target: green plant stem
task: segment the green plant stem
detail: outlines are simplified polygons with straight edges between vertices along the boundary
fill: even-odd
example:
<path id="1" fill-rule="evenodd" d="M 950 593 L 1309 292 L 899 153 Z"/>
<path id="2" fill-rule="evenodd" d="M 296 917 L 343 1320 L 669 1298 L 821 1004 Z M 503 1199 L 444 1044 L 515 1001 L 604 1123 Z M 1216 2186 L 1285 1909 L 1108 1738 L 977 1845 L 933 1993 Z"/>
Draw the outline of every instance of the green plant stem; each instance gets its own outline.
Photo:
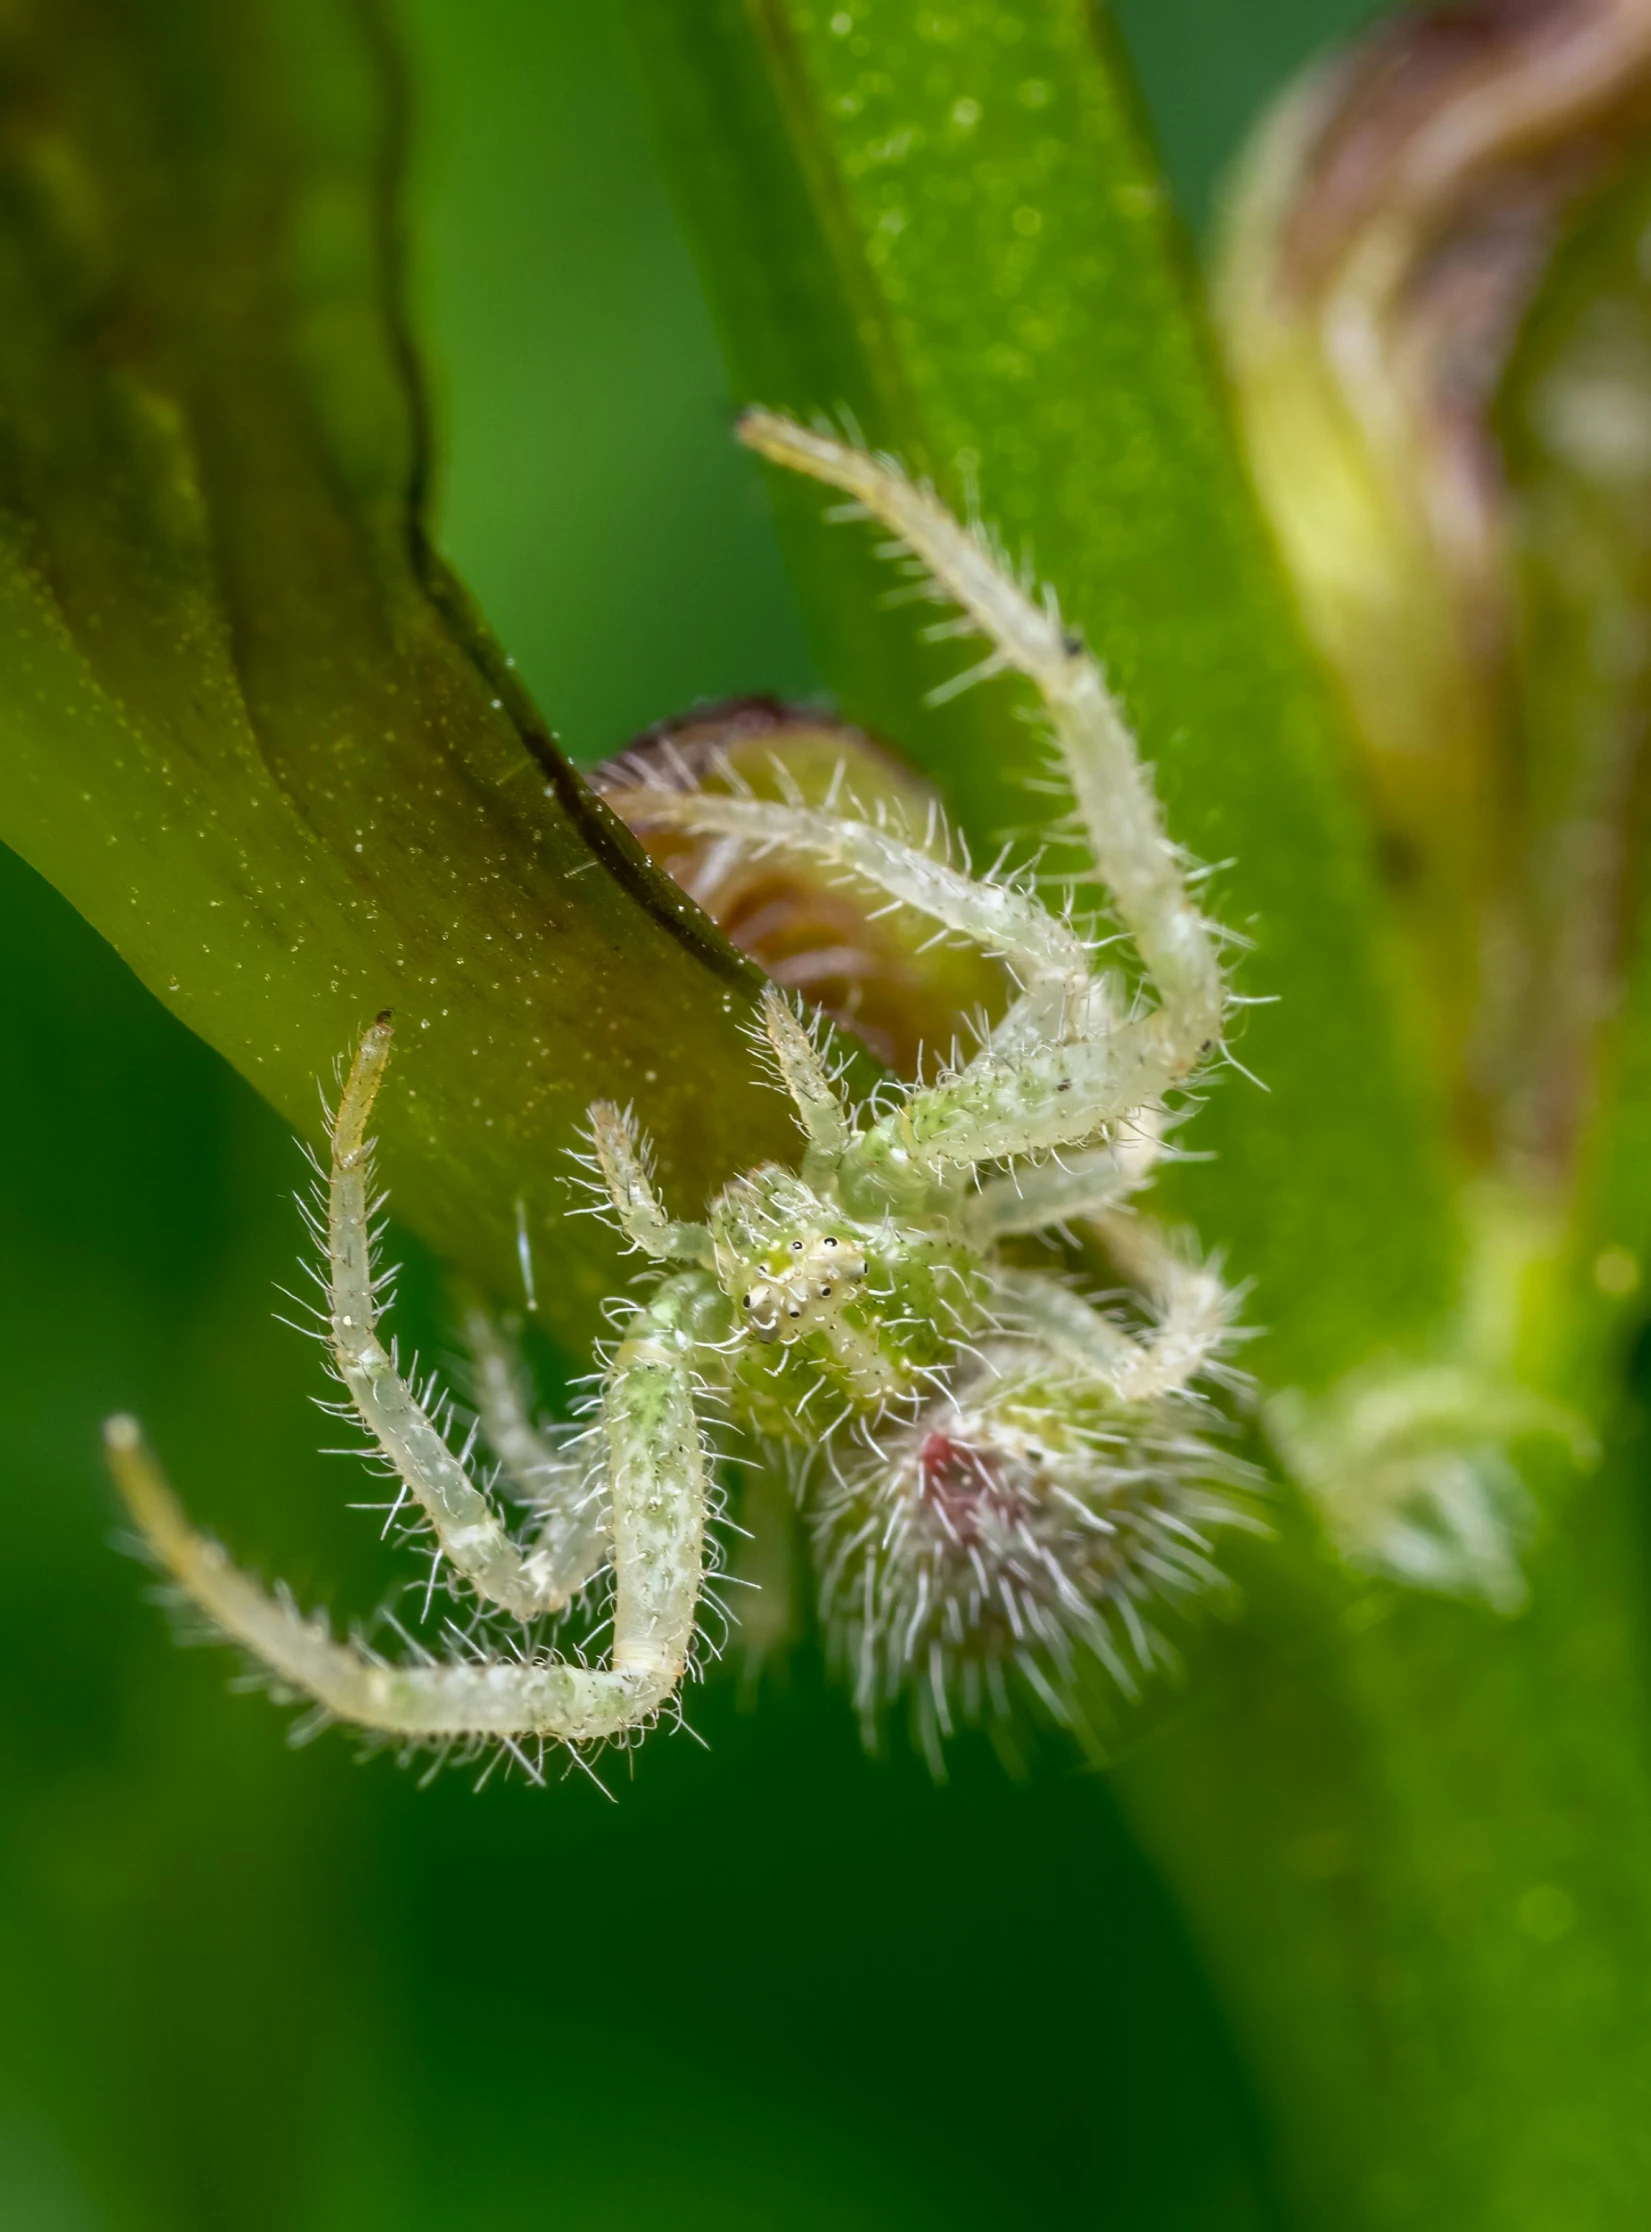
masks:
<path id="1" fill-rule="evenodd" d="M 1202 329 L 1189 311 L 1180 242 L 1094 12 L 1073 0 L 1016 16 L 979 0 L 940 14 L 897 0 L 834 11 L 767 0 L 635 0 L 634 13 L 685 211 L 724 330 L 738 393 L 802 413 L 840 407 L 960 504 L 975 494 L 1013 552 L 1026 548 L 1105 661 L 1156 768 L 1172 829 L 1205 861 L 1233 863 L 1214 883 L 1211 909 L 1256 943 L 1237 963 L 1242 992 L 1263 1001 L 1241 1031 L 1238 1053 L 1267 1089 L 1225 1079 L 1198 1120 L 1209 1166 L 1177 1173 L 1176 1200 L 1254 1276 L 1274 1373 L 1321 1381 L 1376 1343 L 1404 1342 L 1435 1320 L 1447 1297 L 1454 1248 L 1436 1114 L 1403 1058 L 1366 851 L 1344 783 L 1347 740 L 1297 627 L 1236 455 Z M 969 663 L 971 646 L 923 644 L 910 607 L 888 608 L 889 576 L 854 529 L 825 532 L 813 492 L 779 486 L 775 503 L 821 661 L 849 716 L 888 733 L 939 779 L 978 844 L 1049 818 L 1026 786 L 1045 758 L 1014 689 L 997 684 L 920 714 L 923 692 Z"/>
<path id="2" fill-rule="evenodd" d="M 1651 2171 L 1645 2115 L 1651 1987 L 1651 1810 L 1646 1797 L 1643 1548 L 1633 1507 L 1641 1430 L 1634 1416 L 1610 1464 L 1566 1504 L 1566 1524 L 1531 1561 L 1532 1609 L 1515 1620 L 1388 1590 L 1328 1591 L 1312 1567 L 1256 1553 L 1243 1620 L 1200 1661 L 1185 1714 L 1122 1763 L 1117 1779 L 1127 1814 L 1181 1898 L 1270 2105 L 1280 2181 L 1304 2225 L 1598 2232 L 1631 2221 Z"/>
<path id="3" fill-rule="evenodd" d="M 1174 1189 L 1239 1276 L 1254 1276 L 1262 1377 L 1312 1383 L 1432 1337 L 1457 1270 L 1437 1092 L 1418 1082 L 1423 1035 L 1394 999 L 1379 905 L 1343 785 L 1344 744 L 1252 511 L 1173 227 L 1096 11 L 1071 0 L 1013 13 L 985 0 L 936 11 L 909 1 L 633 0 L 633 14 L 740 393 L 797 410 L 848 405 L 866 431 L 1022 540 L 1106 661 L 1158 769 L 1172 828 L 1206 858 L 1235 857 L 1213 904 L 1256 941 L 1238 965 L 1242 988 L 1279 999 L 1254 1017 L 1241 1051 L 1269 1091 L 1221 1080 L 1189 1141 L 1217 1154 Z M 1520 1619 L 1346 1584 L 1313 1544 L 1257 1553 L 1240 1622 L 1196 1653 L 1188 1705 L 1142 1738 L 1115 1778 L 1125 1808 L 1180 1895 L 1250 2056 L 1300 2226 L 1528 2231 L 1618 2224 L 1644 2182 L 1645 2027 L 1637 1993 L 1651 1934 L 1639 1607 L 1621 1462 L 1569 1498 L 1550 1483 L 1548 1533 L 1531 1566 L 1535 1607 Z M 1036 817 L 1017 787 L 1035 757 L 1004 690 L 982 690 L 913 726 L 915 695 L 963 661 L 913 645 L 909 612 L 867 620 L 876 580 L 862 547 L 791 490 L 776 497 L 823 666 L 853 717 L 892 728 L 947 788 L 972 839 Z M 1549 1328 L 1571 1305 L 1531 1299 Z"/>

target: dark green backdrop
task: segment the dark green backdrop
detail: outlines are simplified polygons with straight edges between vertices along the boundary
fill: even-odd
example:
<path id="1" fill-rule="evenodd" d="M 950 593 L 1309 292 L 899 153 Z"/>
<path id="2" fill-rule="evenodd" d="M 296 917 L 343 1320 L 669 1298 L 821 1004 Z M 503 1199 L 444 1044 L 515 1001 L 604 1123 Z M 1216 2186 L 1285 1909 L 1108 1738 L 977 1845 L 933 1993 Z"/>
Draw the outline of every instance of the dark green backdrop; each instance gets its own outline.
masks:
<path id="1" fill-rule="evenodd" d="M 1026 1788 L 967 1751 L 942 1791 L 906 1756 L 868 1765 L 846 1708 L 808 1662 L 751 1718 L 718 1683 L 692 1699 L 695 1740 L 657 1738 L 606 1798 L 578 1775 L 543 1792 L 447 1778 L 425 1792 L 383 1760 L 359 1768 L 339 1736 L 290 1754 L 282 1714 L 230 1693 L 228 1657 L 176 1651 L 137 1567 L 115 1555 L 95 1423 L 116 1404 L 144 1412 L 194 1505 L 302 1597 L 365 1610 L 386 1580 L 370 1521 L 342 1506 L 373 1491 L 347 1460 L 318 1456 L 318 1359 L 270 1314 L 296 1249 L 296 1156 L 279 1125 L 22 866 L 0 863 L 8 996 L 1 1005 L 3 1471 L 10 1526 L 0 1583 L 0 2227 L 49 2232 L 491 2232 L 491 2228 L 1109 2226 L 1117 2231 L 1271 2224 L 1264 2143 L 1175 1924 L 1117 1830 L 1104 1782 L 1053 1757 Z M 417 0 L 406 17 L 422 114 L 413 275 L 444 443 L 442 538 L 575 753 L 591 757 L 700 695 L 811 683 L 752 474 L 726 440 L 727 403 L 705 314 L 655 166 L 615 11 L 576 0 Z M 1259 102 L 1305 54 L 1365 12 L 1343 0 L 1133 0 L 1120 11 L 1184 206 L 1203 225 L 1216 172 Z M 415 1263 L 401 1322 L 440 1350 L 436 1282 Z"/>

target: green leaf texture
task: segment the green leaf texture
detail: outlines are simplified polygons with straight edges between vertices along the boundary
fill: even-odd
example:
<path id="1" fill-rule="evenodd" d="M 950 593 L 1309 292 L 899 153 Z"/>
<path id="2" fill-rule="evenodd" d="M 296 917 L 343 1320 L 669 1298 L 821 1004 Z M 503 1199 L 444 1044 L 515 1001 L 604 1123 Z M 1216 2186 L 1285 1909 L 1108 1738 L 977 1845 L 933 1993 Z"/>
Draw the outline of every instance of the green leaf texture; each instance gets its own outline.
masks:
<path id="1" fill-rule="evenodd" d="M 752 975 L 585 791 L 421 530 L 426 444 L 416 370 L 399 308 L 400 87 L 378 15 L 350 0 L 128 8 L 110 0 L 45 0 L 6 11 L 0 33 L 0 834 L 69 897 L 157 993 L 313 1138 L 335 1062 L 378 1009 L 396 1011 L 401 1048 L 380 1113 L 395 1209 L 445 1256 L 502 1294 L 517 1294 L 517 1217 L 557 1266 L 539 1281 L 546 1328 L 582 1349 L 614 1272 L 607 1237 L 589 1221 L 567 1228 L 563 1155 L 592 1096 L 635 1099 L 655 1128 L 665 1183 L 690 1211 L 715 1179 L 787 1144 L 779 1096 L 754 1087 L 742 1037 Z"/>

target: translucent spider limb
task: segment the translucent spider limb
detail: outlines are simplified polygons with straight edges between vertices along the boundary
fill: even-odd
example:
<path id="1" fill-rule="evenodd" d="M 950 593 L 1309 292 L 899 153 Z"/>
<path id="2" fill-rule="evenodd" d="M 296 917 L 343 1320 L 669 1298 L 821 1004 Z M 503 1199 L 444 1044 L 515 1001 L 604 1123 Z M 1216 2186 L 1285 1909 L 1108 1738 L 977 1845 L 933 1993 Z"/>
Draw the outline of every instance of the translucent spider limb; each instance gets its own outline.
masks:
<path id="1" fill-rule="evenodd" d="M 1063 1369 L 1102 1383 L 1124 1399 L 1131 1399 L 1144 1362 L 1142 1349 L 1121 1326 L 1060 1279 L 1034 1271 L 1003 1269 L 994 1274 L 992 1292 L 995 1314 L 1006 1332 L 1028 1335 Z"/>
<path id="2" fill-rule="evenodd" d="M 193 1531 L 130 1417 L 109 1420 L 104 1440 L 115 1481 L 152 1550 L 201 1610 L 277 1675 L 337 1719 L 406 1738 L 539 1736 L 577 1744 L 609 1737 L 648 1721 L 675 1691 L 685 1672 L 705 1565 L 708 1470 L 694 1409 L 696 1314 L 703 1306 L 702 1274 L 668 1282 L 630 1320 L 605 1379 L 600 1410 L 609 1492 L 614 1596 L 611 1665 L 596 1669 L 539 1658 L 487 1656 L 392 1666 L 307 1619 L 239 1571 L 221 1548 Z M 442 1552 L 492 1600 L 526 1620 L 560 1608 L 583 1576 L 542 1550 L 523 1556 L 397 1372 L 376 1337 L 371 1265 L 368 1117 L 390 1052 L 390 1023 L 382 1016 L 363 1039 L 334 1120 L 328 1214 L 329 1296 L 334 1358 L 358 1409 L 405 1486 L 431 1516 Z"/>
<path id="3" fill-rule="evenodd" d="M 1100 1039 L 1118 1027 L 1117 1004 L 1107 983 L 1093 974 L 1092 948 L 1065 921 L 1051 914 L 1033 893 L 1011 884 L 980 882 L 887 827 L 843 817 L 830 808 L 641 784 L 623 793 L 626 816 L 638 827 L 669 827 L 755 852 L 779 851 L 820 862 L 939 923 L 940 932 L 966 939 L 1006 965 L 1021 991 L 988 1037 L 984 1054 L 962 1074 L 978 1074 L 984 1063 L 1012 1059 L 1056 1039 Z M 834 1152 L 824 1134 L 817 1134 L 795 1080 L 801 1073 L 764 1018 L 782 1069 L 816 1148 Z M 847 1144 L 846 1125 L 836 1145 Z"/>
<path id="4" fill-rule="evenodd" d="M 1219 1030 L 1224 1006 L 1221 976 L 1208 926 L 1189 898 L 1180 861 L 1166 834 L 1131 732 L 1093 657 L 1061 628 L 1057 613 L 1034 602 L 1002 568 L 981 532 L 967 528 L 893 464 L 759 408 L 742 415 L 739 437 L 765 457 L 847 492 L 912 550 L 937 583 L 995 647 L 990 664 L 1017 669 L 1035 684 L 1052 720 L 1098 867 L 1158 989 L 1189 1067 Z"/>
<path id="5" fill-rule="evenodd" d="M 596 1102 L 589 1108 L 590 1134 L 596 1162 L 623 1235 L 635 1249 L 661 1261 L 673 1260 L 703 1262 L 709 1259 L 710 1236 L 706 1226 L 669 1220 L 652 1180 L 647 1155 L 631 1113 L 608 1102 Z"/>
<path id="6" fill-rule="evenodd" d="M 1007 962 L 1020 984 L 1076 1000 L 1082 997 L 1092 977 L 1088 944 L 1030 894 L 1007 884 L 978 881 L 895 832 L 832 810 L 710 792 L 641 787 L 625 793 L 626 813 L 640 824 L 737 839 L 753 850 L 777 850 L 816 860 L 848 877 L 864 882 Z"/>
<path id="7" fill-rule="evenodd" d="M 763 989 L 760 1018 L 782 1080 L 793 1101 L 812 1148 L 829 1157 L 838 1156 L 851 1136 L 848 1118 L 829 1071 L 808 1029 L 800 1022 L 783 994 L 770 984 Z"/>
<path id="8" fill-rule="evenodd" d="M 1117 1207 L 1147 1183 L 1161 1149 L 1161 1125 L 1150 1110 L 1139 1114 L 1128 1127 L 1119 1125 L 1116 1136 L 1104 1147 L 1019 1168 L 1012 1174 L 985 1180 L 973 1205 L 972 1221 L 986 1240 L 1043 1231 L 1052 1226 L 1093 1219 Z"/>
<path id="9" fill-rule="evenodd" d="M 650 1719 L 677 1689 L 685 1670 L 703 1569 L 706 1472 L 682 1353 L 662 1326 L 624 1344 L 603 1406 L 613 1504 L 615 1595 L 611 1665 L 596 1669 L 557 1661 L 485 1657 L 389 1666 L 354 1643 L 337 1641 L 319 1616 L 305 1619 L 238 1569 L 222 1548 L 192 1529 L 131 1417 L 116 1416 L 105 1427 L 105 1447 L 116 1484 L 151 1550 L 213 1624 L 335 1719 L 405 1739 L 539 1736 L 576 1745 L 611 1738 Z"/>
<path id="10" fill-rule="evenodd" d="M 1087 1220 L 1103 1240 L 1118 1269 L 1145 1298 L 1159 1321 L 1150 1339 L 1140 1345 L 1140 1363 L 1135 1381 L 1124 1391 L 1134 1400 L 1185 1390 L 1199 1374 L 1207 1375 L 1217 1366 L 1222 1349 L 1234 1341 L 1233 1318 L 1240 1296 L 1222 1280 L 1218 1265 L 1182 1254 L 1154 1220 L 1110 1210 L 1093 1215 Z M 1225 1375 L 1233 1384 L 1244 1385 L 1243 1375 L 1229 1370 Z"/>
<path id="11" fill-rule="evenodd" d="M 1093 976 L 1080 988 L 1041 984 L 1019 994 L 985 1036 L 979 1054 L 968 1068 L 976 1072 L 1035 1050 L 1052 1039 L 1097 1038 L 1118 1028 L 1125 1015 L 1111 979 Z"/>
<path id="12" fill-rule="evenodd" d="M 330 1342 L 336 1369 L 358 1413 L 404 1487 L 427 1515 L 443 1555 L 480 1595 L 522 1621 L 562 1609 L 573 1591 L 544 1550 L 525 1554 L 511 1538 L 489 1498 L 474 1482 L 379 1340 L 372 1263 L 372 1172 L 366 1126 L 390 1056 L 393 1026 L 382 1016 L 368 1031 L 353 1062 L 332 1127 L 327 1219 L 327 1256 Z"/>
<path id="13" fill-rule="evenodd" d="M 1181 1262 L 1160 1240 L 1166 1269 L 1149 1294 L 1158 1321 L 1146 1339 L 1134 1337 L 1087 1299 L 1059 1279 L 1034 1271 L 1003 1269 L 994 1274 L 992 1298 L 1004 1329 L 1032 1336 L 1046 1353 L 1075 1374 L 1101 1379 L 1123 1402 L 1144 1403 L 1187 1393 L 1198 1377 L 1210 1369 L 1230 1335 L 1233 1297 L 1209 1267 Z"/>
<path id="14" fill-rule="evenodd" d="M 872 1167 L 898 1147 L 922 1160 L 971 1164 L 1081 1141 L 1184 1079 L 1220 1037 L 1225 994 L 1211 930 L 1192 901 L 1127 725 L 1093 657 L 1062 629 L 1053 605 L 1037 605 L 1002 569 L 982 534 L 964 527 L 894 465 L 767 411 L 754 410 L 740 422 L 741 438 L 770 460 L 812 476 L 850 495 L 903 542 L 994 647 L 979 673 L 1015 669 L 1034 682 L 1053 726 L 1102 877 L 1161 1000 L 1157 1010 L 1102 1031 L 1081 1011 L 1068 1019 L 1064 1044 L 974 1064 L 966 1075 L 915 1096 L 898 1118 L 899 1138 L 868 1135 L 861 1158 Z"/>
<path id="15" fill-rule="evenodd" d="M 568 1600 L 584 1588 L 601 1570 L 609 1554 L 609 1507 L 605 1477 L 584 1430 L 547 1434 L 534 1421 L 519 1353 L 497 1321 L 478 1304 L 471 1304 L 464 1315 L 465 1343 L 473 1365 L 475 1400 L 481 1432 L 506 1477 L 536 1515 L 537 1541 L 532 1556 L 544 1560 Z"/>

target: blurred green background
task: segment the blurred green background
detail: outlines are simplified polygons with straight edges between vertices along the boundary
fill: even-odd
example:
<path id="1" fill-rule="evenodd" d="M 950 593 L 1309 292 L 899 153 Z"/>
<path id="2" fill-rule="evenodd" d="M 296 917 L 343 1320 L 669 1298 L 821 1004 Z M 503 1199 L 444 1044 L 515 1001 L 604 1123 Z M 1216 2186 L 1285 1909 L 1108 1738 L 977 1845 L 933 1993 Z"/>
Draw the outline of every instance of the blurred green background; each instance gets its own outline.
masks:
<path id="1" fill-rule="evenodd" d="M 868 1763 L 848 1710 L 806 1655 L 754 1715 L 716 1678 L 690 1702 L 693 1730 L 610 1766 L 611 1800 L 578 1773 L 544 1791 L 448 1776 L 429 1788 L 335 1736 L 292 1754 L 282 1713 L 232 1692 L 228 1654 L 178 1652 L 136 1566 L 117 1555 L 95 1424 L 116 1405 L 144 1413 L 192 1504 L 303 1599 L 365 1611 L 391 1578 L 369 1519 L 344 1507 L 374 1490 L 349 1460 L 319 1455 L 319 1359 L 271 1314 L 296 1252 L 296 1154 L 280 1125 L 26 868 L 0 863 L 11 994 L 2 1009 L 4 1472 L 10 1517 L 0 1599 L 0 2226 L 26 2232 L 470 2232 L 470 2228 L 1038 2226 L 1220 2228 L 1274 2224 L 1264 2135 L 1176 1922 L 1119 1828 L 1104 1781 L 1053 1752 L 1024 1787 L 965 1746 L 943 1790 L 902 1750 Z M 419 120 L 412 273 L 441 437 L 440 537 L 575 754 L 592 758 L 696 698 L 755 687 L 806 693 L 813 681 L 751 471 L 732 447 L 716 348 L 662 184 L 618 11 L 567 0 L 410 0 L 402 12 Z M 1206 226 L 1216 177 L 1256 109 L 1305 56 L 1369 12 L 1342 0 L 1132 0 L 1117 11 L 1190 228 Z M 415 1261 L 399 1323 L 441 1354 L 439 1282 Z"/>

